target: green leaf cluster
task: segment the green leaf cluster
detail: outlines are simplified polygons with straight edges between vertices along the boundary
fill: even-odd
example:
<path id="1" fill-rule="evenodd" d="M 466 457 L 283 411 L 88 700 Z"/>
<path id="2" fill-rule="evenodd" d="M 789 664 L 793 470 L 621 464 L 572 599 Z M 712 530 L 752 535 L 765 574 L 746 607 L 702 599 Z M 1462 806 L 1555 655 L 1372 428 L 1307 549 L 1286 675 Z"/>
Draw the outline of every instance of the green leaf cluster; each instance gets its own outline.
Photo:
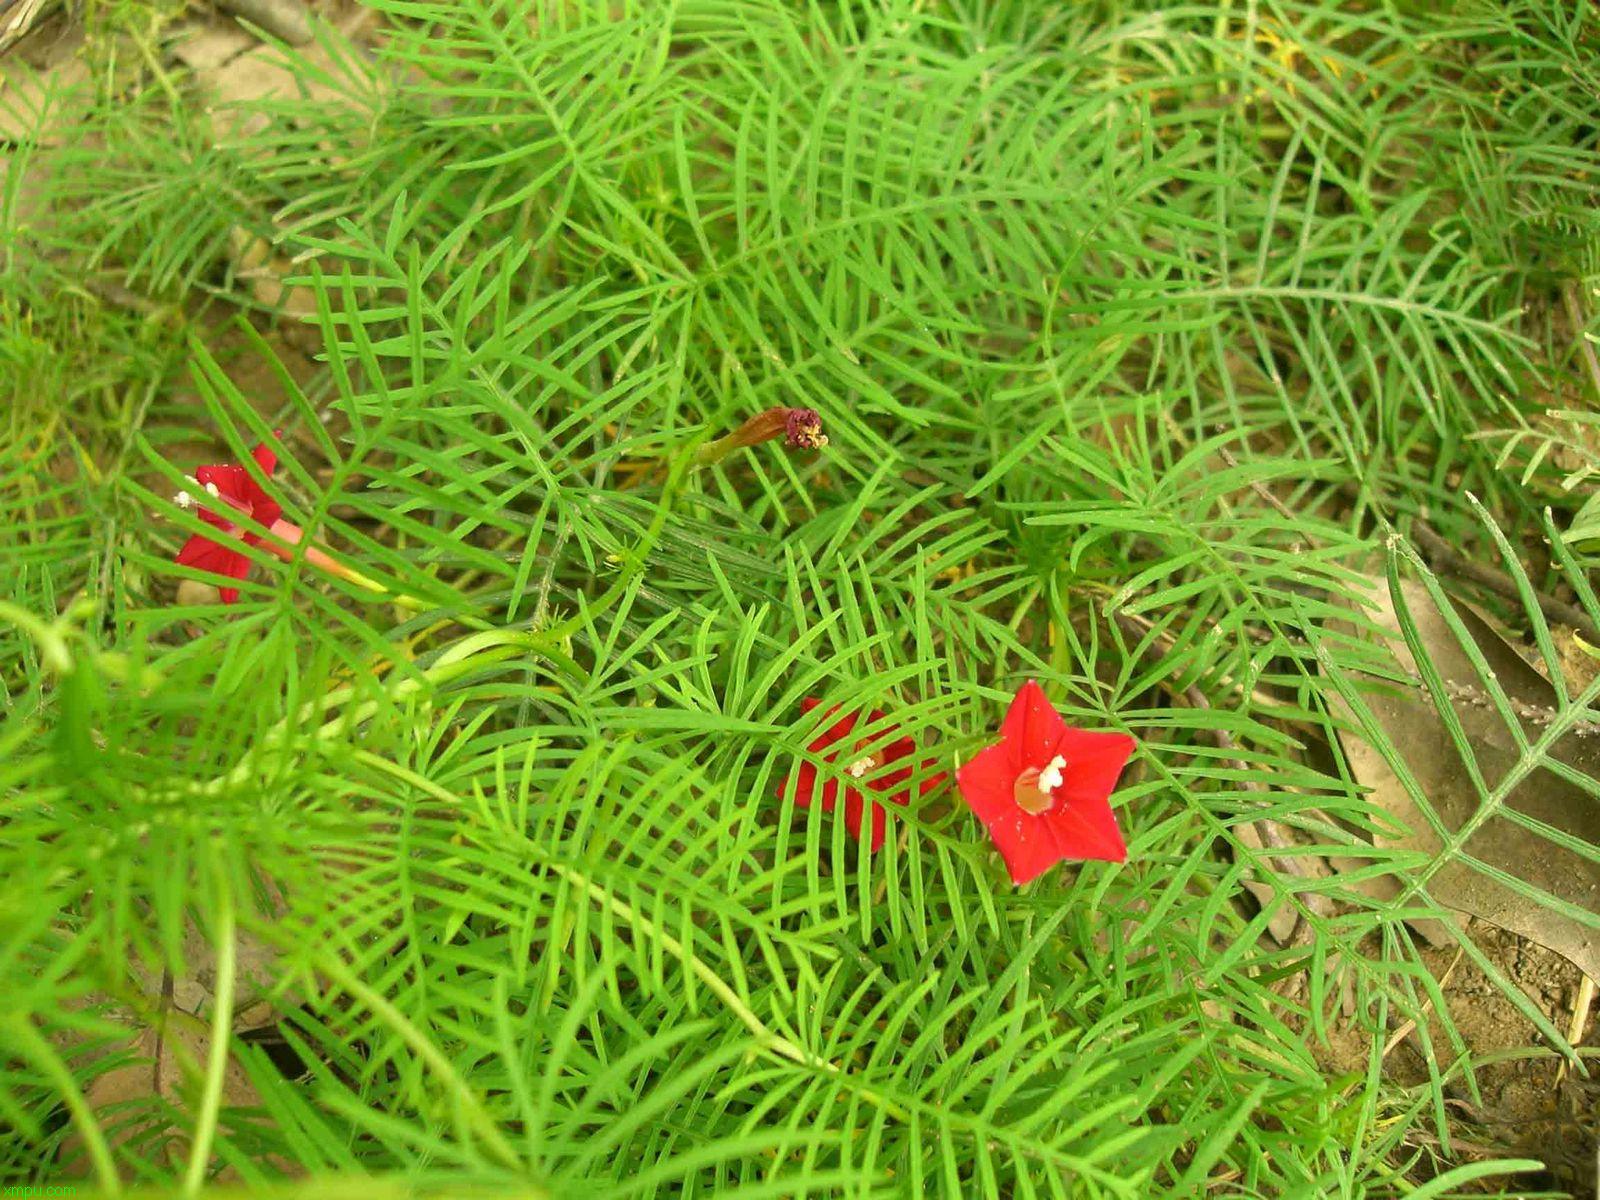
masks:
<path id="1" fill-rule="evenodd" d="M 1562 295 L 1600 279 L 1593 103 L 1600 27 L 1569 3 L 1040 5 L 1011 0 L 676 0 L 672 3 L 369 0 L 383 36 L 285 51 L 303 93 L 219 109 L 147 28 L 91 48 L 91 84 L 42 94 L 74 119 L 15 147 L 0 188 L 0 1176 L 180 1187 L 329 1176 L 304 1195 L 381 1194 L 389 1176 L 449 1195 L 1427 1196 L 1531 1166 L 1513 1157 L 1456 1166 L 1445 1089 L 1473 1085 L 1473 1064 L 1404 920 L 1442 914 L 1426 887 L 1440 861 L 1368 844 L 1387 821 L 1344 766 L 1327 700 L 1393 668 L 1351 612 L 1370 570 L 1417 571 L 1390 523 L 1422 513 L 1458 544 L 1495 545 L 1469 493 L 1509 529 L 1561 498 L 1548 454 L 1506 469 L 1578 359 Z M 824 707 L 882 711 L 948 774 L 990 740 L 1010 693 L 1038 678 L 1072 723 L 1134 733 L 1141 748 L 1115 799 L 1131 861 L 1073 867 L 1018 892 L 948 783 L 898 810 L 877 856 L 827 814 L 779 800 L 810 751 Z M 288 449 L 275 483 L 288 515 L 385 590 L 372 592 L 262 551 L 235 609 L 175 604 L 174 551 L 203 524 L 167 500 L 200 462 L 237 461 L 278 428 Z M 832 444 L 821 456 L 763 445 L 698 473 L 656 473 L 663 456 L 773 405 L 817 408 Z M 179 1029 L 169 999 L 195 982 L 198 1053 L 173 1085 L 103 1104 L 136 1029 Z M 266 239 L 310 319 L 272 311 L 235 257 L 240 237 Z M 1408 1089 L 1384 1076 L 1391 1028 L 1434 1013 L 1429 1082 Z M 1548 637 L 1532 593 L 1564 576 L 1600 612 L 1569 556 L 1508 611 Z M 1334 1025 L 1369 1046 L 1360 1070 L 1328 1067 Z M 109 46 L 141 52 L 141 85 L 117 90 Z M 250 1003 L 276 1012 L 269 1033 L 225 1036 Z M 1267 818 L 1302 840 L 1277 853 L 1247 835 Z M 1562 727 L 1589 719 L 1593 688 L 1562 698 Z M 1393 903 L 1356 886 L 1379 873 L 1410 881 Z M 1293 868 L 1316 857 L 1352 868 L 1309 879 Z M 1272 939 L 1281 911 L 1305 936 Z"/>

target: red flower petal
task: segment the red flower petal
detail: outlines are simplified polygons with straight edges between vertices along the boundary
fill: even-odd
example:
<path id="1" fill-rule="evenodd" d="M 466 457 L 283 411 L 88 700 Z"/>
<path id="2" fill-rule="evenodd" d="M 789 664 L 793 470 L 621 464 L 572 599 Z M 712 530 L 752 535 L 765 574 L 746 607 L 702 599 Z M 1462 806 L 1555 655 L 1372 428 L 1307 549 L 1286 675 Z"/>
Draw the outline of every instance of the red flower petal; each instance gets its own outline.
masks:
<path id="1" fill-rule="evenodd" d="M 916 754 L 916 741 L 908 736 L 894 739 L 875 751 L 881 765 L 857 788 L 833 778 L 822 778 L 820 790 L 818 769 L 810 762 L 802 762 L 796 771 L 793 801 L 804 808 L 818 802 L 825 812 L 833 812 L 843 789 L 843 819 L 852 836 L 859 838 L 864 820 L 871 816 L 870 849 L 876 853 L 886 838 L 887 814 L 880 800 L 906 806 L 910 800 L 909 790 L 901 786 L 917 772 L 911 765 L 884 772 L 882 767 Z M 863 723 L 858 710 L 844 713 L 817 734 L 806 748 L 837 767 L 855 761 L 855 748 L 865 754 L 869 744 L 880 744 L 883 737 L 894 732 L 892 727 L 876 733 L 866 742 L 857 741 L 840 746 Z M 873 709 L 867 714 L 865 724 L 875 725 L 884 721 L 884 713 Z M 944 778 L 940 775 L 923 781 L 919 793 L 926 794 Z M 808 697 L 802 701 L 802 712 L 809 713 L 821 705 L 821 701 Z M 779 799 L 786 798 L 787 787 L 779 786 Z M 837 705 L 827 711 L 829 718 L 841 710 Z M 870 800 L 863 790 L 873 794 Z"/>
<path id="2" fill-rule="evenodd" d="M 880 772 L 863 780 L 863 785 L 876 792 L 900 793 L 893 797 L 898 803 L 905 803 L 905 790 L 901 786 L 915 774 L 915 767 L 910 765 L 896 769 L 885 774 Z"/>
<path id="3" fill-rule="evenodd" d="M 214 464 L 198 467 L 195 473 L 196 480 L 208 489 L 215 486 L 219 498 L 244 510 L 249 510 L 250 499 L 246 489 L 252 481 L 243 467 L 231 464 Z"/>
<path id="4" fill-rule="evenodd" d="M 232 464 L 211 464 L 196 469 L 195 478 L 208 491 L 215 487 L 220 512 L 203 506 L 197 510 L 202 520 L 231 536 L 242 537 L 247 544 L 258 545 L 264 540 L 259 533 L 242 530 L 235 517 L 241 513 L 261 526 L 270 527 L 282 517 L 282 510 L 245 467 Z M 194 535 L 188 539 L 176 558 L 178 564 L 236 580 L 245 579 L 251 566 L 249 558 L 202 535 Z M 264 443 L 260 443 L 252 451 L 253 460 L 265 476 L 270 476 L 277 466 L 277 455 Z M 238 598 L 238 588 L 222 586 L 220 593 L 224 602 L 233 604 Z"/>
<path id="5" fill-rule="evenodd" d="M 259 444 L 252 450 L 252 456 L 264 476 L 269 477 L 274 473 L 277 463 L 276 453 L 264 442 Z M 275 431 L 273 436 L 281 438 L 281 431 Z"/>
<path id="6" fill-rule="evenodd" d="M 190 537 L 181 548 L 176 560 L 178 564 L 211 574 L 238 580 L 245 579 L 251 564 L 248 558 L 199 534 Z M 223 601 L 230 604 L 236 602 L 239 594 L 237 587 L 220 586 L 220 593 Z"/>
<path id="7" fill-rule="evenodd" d="M 908 762 L 885 774 L 864 780 L 866 786 L 876 791 L 894 793 L 890 798 L 901 804 L 909 804 L 910 792 L 906 785 L 918 772 L 926 772 L 937 763 L 934 758 L 925 758 L 920 763 Z M 925 774 L 918 786 L 918 796 L 924 796 L 938 787 L 946 777 L 942 771 Z M 896 755 L 886 761 L 902 762 L 916 752 L 913 742 L 908 753 Z"/>
<path id="8" fill-rule="evenodd" d="M 1012 815 L 1003 816 L 988 827 L 991 837 L 1000 851 L 1015 886 L 1020 886 L 1031 881 L 1068 857 L 1058 844 L 1050 825 L 1039 818 L 1031 816 L 1013 804 Z"/>
<path id="9" fill-rule="evenodd" d="M 869 807 L 871 816 L 870 851 L 874 853 L 880 849 L 885 839 L 887 819 L 884 807 L 876 802 L 868 802 L 860 791 L 853 788 L 845 788 L 844 822 L 852 836 L 859 839 L 863 822 L 864 810 Z"/>
<path id="10" fill-rule="evenodd" d="M 915 740 L 908 735 L 903 735 L 886 744 L 879 753 L 880 760 L 885 763 L 896 762 L 914 755 L 916 748 Z"/>
<path id="11" fill-rule="evenodd" d="M 1018 810 L 1014 798 L 1014 786 L 1022 765 L 1012 746 L 1003 741 L 982 751 L 957 770 L 957 784 L 963 798 L 985 825 L 1002 818 L 1011 810 Z"/>
<path id="12" fill-rule="evenodd" d="M 201 519 L 230 535 L 237 536 L 240 532 L 240 528 L 237 524 L 226 517 L 207 508 L 199 508 L 197 512 Z M 235 510 L 227 509 L 230 513 Z"/>
<path id="13" fill-rule="evenodd" d="M 241 556 L 234 556 L 234 560 L 229 563 L 225 573 L 239 580 L 243 580 L 247 575 L 251 565 L 248 559 Z M 238 601 L 239 591 L 236 587 L 223 586 L 219 588 L 219 594 L 222 601 L 226 604 L 232 604 Z"/>
<path id="14" fill-rule="evenodd" d="M 802 761 L 798 766 L 794 783 L 793 801 L 802 806 L 809 806 L 813 801 L 817 783 L 817 770 L 811 763 Z M 778 796 L 780 800 L 788 799 L 786 782 L 779 786 Z"/>
<path id="15" fill-rule="evenodd" d="M 232 464 L 213 464 L 198 468 L 194 477 L 203 485 L 215 486 L 221 498 L 231 506 L 245 513 L 261 525 L 268 526 L 281 517 L 281 506 L 269 496 L 246 468 Z M 277 464 L 276 454 L 264 443 L 260 443 L 252 450 L 252 457 L 265 475 L 270 476 Z"/>
<path id="16" fill-rule="evenodd" d="M 1122 862 L 1127 858 L 1126 846 L 1107 800 L 1100 796 L 1092 799 L 1069 801 L 1058 798 L 1055 807 L 1036 819 L 1047 825 L 1061 858 Z"/>
<path id="17" fill-rule="evenodd" d="M 1135 740 L 1126 734 L 1081 730 L 1068 727 L 1055 752 L 1066 759 L 1062 785 L 1054 794 L 1058 800 L 1078 801 L 1092 798 L 1103 799 L 1111 793 L 1120 774 L 1136 748 Z"/>
<path id="18" fill-rule="evenodd" d="M 282 506 L 264 495 L 254 504 L 252 514 L 255 521 L 268 529 L 282 518 Z M 259 541 L 259 535 L 250 535 L 256 536 Z"/>
<path id="19" fill-rule="evenodd" d="M 812 742 L 808 743 L 808 749 L 818 753 L 833 745 L 848 735 L 855 728 L 859 713 L 849 712 L 821 730 Z M 802 712 L 810 712 L 822 702 L 809 698 L 802 702 Z M 840 711 L 840 706 L 834 705 L 825 716 L 831 716 Z M 830 762 L 833 756 L 828 756 Z"/>
<path id="20" fill-rule="evenodd" d="M 862 793 L 853 787 L 841 787 L 839 781 L 832 779 L 823 780 L 818 789 L 816 769 L 808 764 L 802 764 L 798 771 L 794 801 L 800 807 L 809 807 L 814 803 L 819 803 L 824 812 L 835 812 L 840 791 L 844 793 L 843 817 L 848 830 L 853 837 L 859 838 L 867 800 Z M 875 802 L 871 804 L 872 820 L 871 850 L 875 852 L 881 847 L 886 831 L 886 816 L 882 805 Z M 907 801 L 903 797 L 894 797 L 895 802 L 903 804 Z M 784 790 L 780 788 L 779 798 L 784 799 Z"/>
<path id="21" fill-rule="evenodd" d="M 232 560 L 243 559 L 242 555 L 200 534 L 196 534 L 187 539 L 176 558 L 176 564 L 218 574 L 233 574 L 231 567 Z"/>
<path id="22" fill-rule="evenodd" d="M 1020 758 L 1019 770 L 1023 767 L 1044 767 L 1057 751 L 1057 746 L 1067 727 L 1037 682 L 1031 680 L 1023 684 L 1014 698 L 1001 725 L 1001 735 L 1008 742 L 1013 743 Z"/>

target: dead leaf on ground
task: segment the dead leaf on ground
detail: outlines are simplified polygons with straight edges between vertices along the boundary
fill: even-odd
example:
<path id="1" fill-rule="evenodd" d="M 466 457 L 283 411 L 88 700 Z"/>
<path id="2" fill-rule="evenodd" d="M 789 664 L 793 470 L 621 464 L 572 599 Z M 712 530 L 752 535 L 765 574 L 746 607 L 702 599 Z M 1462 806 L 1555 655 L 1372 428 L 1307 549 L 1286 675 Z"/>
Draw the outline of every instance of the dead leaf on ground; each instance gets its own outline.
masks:
<path id="1" fill-rule="evenodd" d="M 357 98 L 372 92 L 380 82 L 359 42 L 372 26 L 373 14 L 365 11 L 334 26 L 324 25 L 325 38 L 290 52 L 268 45 L 241 48 L 238 28 L 196 27 L 187 44 L 175 53 L 192 64 L 200 90 L 209 97 L 215 139 L 221 144 L 244 140 L 262 132 L 272 123 L 271 103 L 304 97 L 329 110 L 360 107 Z"/>
<path id="2" fill-rule="evenodd" d="M 163 1155 L 170 1164 L 181 1163 L 188 1152 L 184 1121 L 174 1113 L 192 1112 L 206 1068 L 212 1038 L 217 979 L 215 945 L 193 919 L 184 930 L 183 973 L 175 976 L 134 964 L 132 974 L 144 996 L 137 1004 L 113 1004 L 99 997 L 107 1017 L 130 1028 L 124 1045 L 96 1047 L 89 1061 L 97 1061 L 112 1053 L 131 1054 L 130 1061 L 94 1077 L 84 1096 L 112 1146 L 136 1141 L 140 1156 Z M 242 929 L 235 936 L 231 1035 L 262 1029 L 277 1022 L 280 1016 L 273 987 L 278 971 L 279 952 Z M 223 1109 L 259 1109 L 261 1101 L 243 1066 L 230 1053 L 222 1078 Z M 75 1134 L 62 1146 L 63 1171 L 81 1175 L 90 1170 L 79 1134 Z M 230 1167 L 217 1176 L 224 1183 L 235 1177 Z M 278 1170 L 293 1172 L 292 1164 L 273 1161 Z M 268 887 L 275 905 L 283 903 L 275 887 Z"/>
<path id="3" fill-rule="evenodd" d="M 167 1018 L 208 1026 L 213 1018 L 217 980 L 216 951 L 212 937 L 192 918 L 186 922 L 181 951 L 182 971 L 174 973 L 135 959 L 126 963 L 127 977 L 116 982 L 116 997 L 100 991 L 85 993 L 72 1004 L 73 1010 L 92 1010 L 102 1019 L 134 1031 Z M 281 952 L 245 929 L 235 931 L 231 1030 L 236 1034 L 253 1032 L 275 1024 L 280 1018 L 285 999 L 278 987 Z M 78 1027 L 73 1026 L 50 1037 L 58 1049 L 75 1056 L 86 1055 L 80 1062 L 96 1062 L 112 1051 L 114 1046 L 86 1046 Z M 265 890 L 276 915 L 287 908 L 278 887 L 266 880 Z"/>
<path id="4" fill-rule="evenodd" d="M 231 58 L 217 68 L 197 72 L 203 87 L 217 99 L 211 110 L 218 142 L 233 142 L 259 134 L 272 123 L 271 112 L 262 105 L 272 101 L 293 99 L 303 94 L 321 103 L 338 101 L 338 93 L 294 69 L 294 64 L 275 48 L 262 46 Z"/>
<path id="5" fill-rule="evenodd" d="M 277 978 L 280 952 L 243 929 L 235 937 L 234 999 L 232 1027 L 236 1033 L 259 1029 L 276 1021 L 279 1015 L 271 999 Z M 185 930 L 183 953 L 185 974 L 172 980 L 172 1004 L 182 1011 L 209 1019 L 216 987 L 215 949 L 208 938 L 191 922 Z"/>
<path id="6" fill-rule="evenodd" d="M 173 53 L 178 60 L 198 73 L 218 72 L 234 59 L 260 45 L 257 39 L 235 23 L 217 20 L 185 26 L 177 30 Z"/>
<path id="7" fill-rule="evenodd" d="M 158 1026 L 145 1026 L 132 1035 L 126 1047 L 132 1060 L 94 1078 L 84 1098 L 113 1148 L 134 1140 L 146 1155 L 157 1145 L 169 1164 L 183 1163 L 188 1151 L 188 1136 L 170 1119 L 173 1109 L 192 1113 L 201 1090 L 211 1038 L 209 1025 L 174 1010 L 168 1010 Z M 260 1108 L 261 1100 L 243 1067 L 230 1054 L 223 1073 L 222 1102 L 224 1108 Z M 61 1171 L 62 1177 L 86 1177 L 89 1165 L 80 1135 L 76 1133 L 62 1146 Z M 225 1169 L 222 1181 L 235 1177 Z M 290 1164 L 274 1163 L 281 1170 Z"/>
<path id="8" fill-rule="evenodd" d="M 1291 894 L 1283 885 L 1275 886 L 1254 878 L 1247 877 L 1241 881 L 1268 915 L 1268 930 L 1280 945 L 1287 945 L 1299 922 L 1299 912 L 1291 901 Z M 1241 843 L 1263 857 L 1272 855 L 1255 822 L 1241 821 L 1232 826 L 1231 833 Z M 1311 881 L 1325 877 L 1333 871 L 1324 859 L 1308 854 L 1296 855 L 1295 861 L 1307 874 Z"/>
<path id="9" fill-rule="evenodd" d="M 302 0 L 213 0 L 219 9 L 255 26 L 272 36 L 293 45 L 302 45 L 312 41 L 310 14 Z"/>
<path id="10" fill-rule="evenodd" d="M 1435 706 L 1450 705 L 1464 729 L 1476 767 L 1490 793 L 1520 759 L 1517 743 L 1493 704 L 1468 656 L 1422 584 L 1404 582 L 1400 600 L 1417 629 L 1421 645 L 1444 682 L 1446 695 L 1429 698 L 1420 688 L 1400 692 L 1390 685 L 1366 691 L 1362 700 L 1409 768 L 1427 810 L 1417 802 L 1379 752 L 1356 732 L 1354 714 L 1341 702 L 1334 707 L 1346 730 L 1339 736 L 1354 778 L 1370 791 L 1373 801 L 1409 832 L 1401 836 L 1376 838 L 1377 845 L 1438 854 L 1445 844 L 1427 817 L 1430 809 L 1449 837 L 1482 817 L 1457 854 L 1434 874 L 1426 890 L 1438 902 L 1521 935 L 1568 958 L 1592 978 L 1600 977 L 1600 930 L 1522 894 L 1490 872 L 1512 877 L 1592 914 L 1600 908 L 1600 865 L 1506 815 L 1508 811 L 1590 846 L 1600 845 L 1600 798 L 1543 766 L 1531 771 L 1495 811 L 1483 815 L 1485 803 Z M 1526 738 L 1534 743 L 1546 732 L 1556 701 L 1552 686 L 1480 617 L 1459 604 L 1456 610 L 1510 702 Z M 1590 780 L 1600 779 L 1600 732 L 1586 726 L 1559 739 L 1548 756 Z M 1395 633 L 1390 647 L 1401 670 L 1420 680 L 1416 663 L 1403 639 L 1395 600 L 1382 580 L 1373 580 L 1371 621 Z M 1464 860 L 1463 855 L 1476 859 L 1484 870 Z"/>
<path id="11" fill-rule="evenodd" d="M 1591 651 L 1586 649 L 1582 640 L 1575 631 L 1564 627 L 1552 629 L 1552 636 L 1556 649 L 1563 677 L 1570 693 L 1582 692 L 1600 673 L 1600 662 Z"/>
<path id="12" fill-rule="evenodd" d="M 370 13 L 324 28 L 328 36 L 289 54 L 277 47 L 260 45 L 234 22 L 213 22 L 191 25 L 173 53 L 191 68 L 199 90 L 207 97 L 214 141 L 219 145 L 243 143 L 267 130 L 275 118 L 274 104 L 304 97 L 315 102 L 319 111 L 331 114 L 349 110 L 358 123 L 370 123 L 361 116 L 359 99 L 376 87 L 376 78 L 355 38 L 369 27 Z M 282 331 L 286 340 L 305 350 L 319 349 L 321 337 L 312 327 L 317 319 L 317 297 L 311 288 L 284 281 L 307 270 L 278 252 L 270 214 L 255 228 L 236 226 L 229 236 L 235 276 L 256 303 L 288 319 Z M 336 169 L 335 147 L 330 143 L 328 169 Z M 245 146 L 252 155 L 266 153 L 261 146 Z"/>

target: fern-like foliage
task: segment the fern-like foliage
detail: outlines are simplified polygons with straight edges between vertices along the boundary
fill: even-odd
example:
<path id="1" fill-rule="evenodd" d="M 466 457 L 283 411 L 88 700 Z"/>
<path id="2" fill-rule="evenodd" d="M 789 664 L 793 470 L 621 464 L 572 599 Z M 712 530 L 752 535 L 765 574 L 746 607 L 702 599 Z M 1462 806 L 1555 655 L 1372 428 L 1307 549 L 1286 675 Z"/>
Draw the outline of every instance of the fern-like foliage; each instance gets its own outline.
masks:
<path id="1" fill-rule="evenodd" d="M 1460 542 L 1486 528 L 1462 498 L 1470 490 L 1511 520 L 1539 504 L 1479 429 L 1520 429 L 1552 364 L 1550 297 L 1595 243 L 1573 173 L 1592 170 L 1595 25 L 1558 4 L 1169 6 L 686 1 L 674 4 L 369 1 L 383 36 L 284 52 L 304 92 L 234 110 L 205 104 L 201 79 L 163 65 L 115 106 L 68 94 L 83 119 L 18 160 L 45 208 L 0 196 L 0 353 L 10 405 L 0 459 L 0 981 L 0 1174 L 257 1187 L 299 1172 L 516 1195 L 1391 1195 L 1449 1133 L 1444 1084 L 1473 1070 L 1404 921 L 1443 913 L 1427 887 L 1441 860 L 1372 843 L 1388 820 L 1339 760 L 1335 696 L 1360 717 L 1366 680 L 1399 677 L 1360 607 L 1379 538 L 1420 510 Z M 1142 747 L 1117 799 L 1131 860 L 1071 868 L 1016 892 L 950 783 L 1024 678 L 1040 679 L 1073 723 L 1134 733 Z M 371 586 L 259 549 L 235 609 L 174 605 L 174 550 L 203 524 L 167 500 L 199 462 L 237 460 L 281 428 L 284 509 Z M 947 781 L 898 811 L 876 856 L 827 814 L 780 801 L 817 736 L 805 699 L 886 715 Z M 766 446 L 690 474 L 677 449 L 774 404 L 818 408 L 832 443 L 820 457 Z M 1381 1077 L 1391 1024 L 1443 1023 L 1432 1090 L 1412 1103 Z M 236 259 L 240 239 L 265 238 L 302 305 L 277 320 Z M 1372 1043 L 1365 1073 L 1330 1073 L 1322 1050 L 1336 1021 Z M 1436 1191 L 1526 1163 L 1425 1164 Z M 108 1103 L 118 1071 L 155 1062 L 170 1078 Z M 1363 872 L 1407 881 L 1393 903 L 1357 887 Z M 1562 698 L 1562 727 L 1589 719 L 1594 689 Z M 1525 573 L 1521 619 L 1549 643 Z M 1264 850 L 1259 821 L 1297 840 Z"/>

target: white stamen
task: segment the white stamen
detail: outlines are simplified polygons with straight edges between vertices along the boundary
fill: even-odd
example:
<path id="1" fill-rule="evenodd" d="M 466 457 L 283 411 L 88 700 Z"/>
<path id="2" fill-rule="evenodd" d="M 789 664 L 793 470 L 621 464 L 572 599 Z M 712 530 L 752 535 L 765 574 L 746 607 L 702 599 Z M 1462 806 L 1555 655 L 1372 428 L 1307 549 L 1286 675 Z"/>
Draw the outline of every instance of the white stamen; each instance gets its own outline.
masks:
<path id="1" fill-rule="evenodd" d="M 205 490 L 214 498 L 220 498 L 220 491 L 218 486 L 213 482 L 209 482 L 205 484 Z"/>
<path id="2" fill-rule="evenodd" d="M 183 509 L 188 509 L 194 507 L 196 502 L 191 494 L 187 491 L 180 491 L 174 497 L 174 503 L 179 507 Z"/>
<path id="3" fill-rule="evenodd" d="M 858 760 L 846 767 L 846 773 L 854 778 L 860 779 L 876 765 L 873 759 L 869 756 Z"/>
<path id="4" fill-rule="evenodd" d="M 1040 771 L 1037 783 L 1038 790 L 1048 795 L 1063 783 L 1063 770 L 1067 764 L 1065 757 L 1056 754 L 1051 760 L 1047 766 Z"/>

